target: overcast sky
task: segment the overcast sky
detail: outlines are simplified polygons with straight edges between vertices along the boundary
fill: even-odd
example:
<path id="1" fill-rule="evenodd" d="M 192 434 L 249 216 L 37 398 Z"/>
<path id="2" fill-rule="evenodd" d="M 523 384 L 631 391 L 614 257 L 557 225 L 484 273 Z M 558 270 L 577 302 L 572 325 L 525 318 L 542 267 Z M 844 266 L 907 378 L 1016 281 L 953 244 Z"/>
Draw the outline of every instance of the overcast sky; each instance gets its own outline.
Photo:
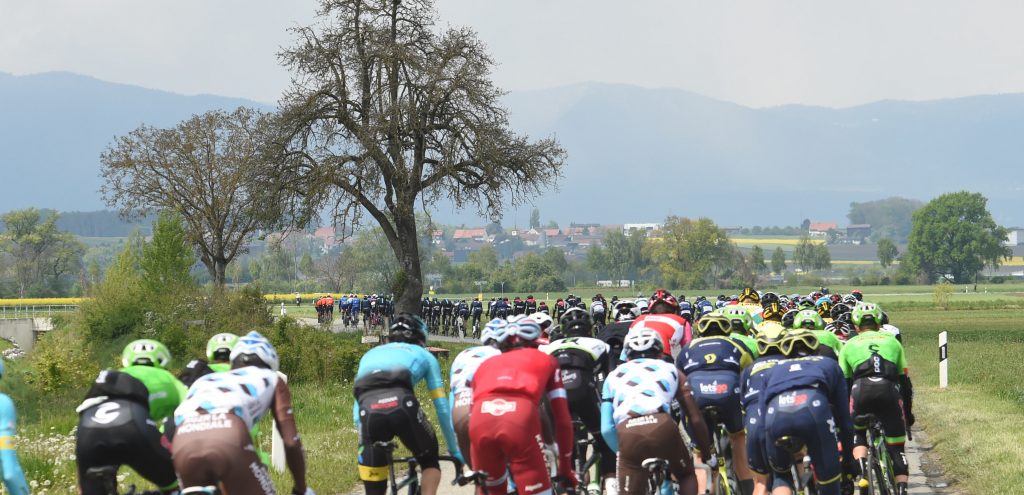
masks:
<path id="1" fill-rule="evenodd" d="M 474 27 L 500 64 L 495 73 L 496 83 L 508 90 L 545 88 L 585 81 L 616 82 L 651 87 L 674 87 L 752 106 L 768 106 L 789 103 L 846 106 L 882 99 L 926 99 L 1024 91 L 1024 1 L 900 0 L 839 1 L 811 0 L 708 1 L 652 0 L 438 0 L 441 22 Z M 0 0 L 0 71 L 21 74 L 57 70 L 73 71 L 103 79 L 190 94 L 208 93 L 274 102 L 288 82 L 288 74 L 277 65 L 275 53 L 291 40 L 286 28 L 312 20 L 315 0 Z"/>

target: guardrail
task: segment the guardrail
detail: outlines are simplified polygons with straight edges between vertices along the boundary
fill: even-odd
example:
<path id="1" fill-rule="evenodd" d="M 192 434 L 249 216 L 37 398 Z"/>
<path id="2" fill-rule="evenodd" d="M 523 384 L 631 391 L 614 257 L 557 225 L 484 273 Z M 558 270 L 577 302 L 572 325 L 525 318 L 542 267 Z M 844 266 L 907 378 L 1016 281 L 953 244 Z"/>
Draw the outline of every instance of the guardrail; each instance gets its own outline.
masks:
<path id="1" fill-rule="evenodd" d="M 55 314 L 67 313 L 75 311 L 80 307 L 74 304 L 48 304 L 46 305 L 20 305 L 0 306 L 0 319 L 34 318 L 43 317 L 51 317 Z"/>

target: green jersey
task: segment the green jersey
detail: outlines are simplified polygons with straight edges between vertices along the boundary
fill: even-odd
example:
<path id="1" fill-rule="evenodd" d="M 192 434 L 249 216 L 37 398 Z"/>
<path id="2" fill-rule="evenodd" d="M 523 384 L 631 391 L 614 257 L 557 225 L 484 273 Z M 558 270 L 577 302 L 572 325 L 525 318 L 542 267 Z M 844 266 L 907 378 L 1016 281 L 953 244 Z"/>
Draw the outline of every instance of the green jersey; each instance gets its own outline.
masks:
<path id="1" fill-rule="evenodd" d="M 143 365 L 133 365 L 118 370 L 135 378 L 144 384 L 149 394 L 150 418 L 161 425 L 165 418 L 171 415 L 184 398 L 187 392 L 186 387 L 171 373 L 161 368 Z"/>
<path id="2" fill-rule="evenodd" d="M 814 330 L 813 332 L 817 338 L 819 343 L 827 346 L 833 349 L 837 356 L 839 355 L 843 347 L 843 343 L 831 332 L 826 330 Z"/>
<path id="3" fill-rule="evenodd" d="M 851 378 L 862 373 L 876 376 L 891 375 L 889 378 L 907 374 L 908 366 L 902 345 L 892 334 L 878 331 L 867 331 L 853 337 L 847 341 L 839 355 L 839 363 L 846 377 Z M 871 366 L 869 362 L 875 353 L 892 365 L 895 369 L 867 369 L 857 370 L 863 366 Z"/>
<path id="4" fill-rule="evenodd" d="M 737 333 L 733 333 L 729 335 L 731 339 L 738 341 L 744 345 L 749 352 L 752 360 L 758 358 L 759 356 L 756 340 L 754 338 L 744 334 Z"/>
<path id="5" fill-rule="evenodd" d="M 223 372 L 231 370 L 231 363 L 210 363 L 208 366 L 215 372 Z"/>

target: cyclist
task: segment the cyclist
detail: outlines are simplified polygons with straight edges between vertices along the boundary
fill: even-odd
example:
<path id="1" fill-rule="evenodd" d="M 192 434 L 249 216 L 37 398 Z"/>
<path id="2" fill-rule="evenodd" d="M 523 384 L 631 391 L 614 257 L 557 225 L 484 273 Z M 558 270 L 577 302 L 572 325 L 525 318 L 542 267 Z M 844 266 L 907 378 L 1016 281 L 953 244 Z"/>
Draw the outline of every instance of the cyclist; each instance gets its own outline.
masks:
<path id="1" fill-rule="evenodd" d="M 592 337 L 594 327 L 590 314 L 585 311 L 569 311 L 561 322 L 563 338 L 539 348 L 556 359 L 561 370 L 562 384 L 566 392 L 569 410 L 574 420 L 580 420 L 594 439 L 594 445 L 600 456 L 599 468 L 601 485 L 595 477 L 586 490 L 591 493 L 600 492 L 600 486 L 607 486 L 615 477 L 615 453 L 607 447 L 601 435 L 601 423 L 599 385 L 610 370 L 610 347 L 606 342 Z"/>
<path id="2" fill-rule="evenodd" d="M 429 297 L 424 297 L 421 303 L 421 309 L 420 314 L 424 316 L 424 318 L 429 318 L 432 313 L 432 304 Z"/>
<path id="3" fill-rule="evenodd" d="M 668 361 L 673 363 L 673 357 L 677 354 L 680 347 L 688 344 L 692 339 L 692 333 L 687 327 L 686 321 L 678 315 L 679 305 L 675 297 L 665 289 L 658 289 L 648 302 L 648 313 L 638 316 L 631 325 L 631 329 L 641 327 L 654 329 L 662 336 L 663 351 Z"/>
<path id="4" fill-rule="evenodd" d="M 618 477 L 619 493 L 624 495 L 643 494 L 646 488 L 647 478 L 642 466 L 643 460 L 654 457 L 668 460 L 671 475 L 679 485 L 681 494 L 692 495 L 697 494 L 697 484 L 690 455 L 671 412 L 673 401 L 681 404 L 696 434 L 696 439 L 703 461 L 709 465 L 716 466 L 715 453 L 700 412 L 684 375 L 673 365 L 664 361 L 661 335 L 653 329 L 643 328 L 630 332 L 625 341 L 624 348 L 628 360 L 609 374 L 602 387 L 601 424 L 604 438 L 610 448 L 618 452 Z"/>
<path id="5" fill-rule="evenodd" d="M 762 319 L 765 321 L 774 321 L 780 323 L 782 322 L 782 317 L 786 314 L 786 309 L 782 307 L 780 303 L 769 303 L 763 307 L 761 314 Z"/>
<path id="6" fill-rule="evenodd" d="M 350 320 L 349 315 L 351 304 L 350 299 L 346 294 L 341 294 L 338 301 L 338 312 L 342 319 L 344 326 L 349 326 Z"/>
<path id="7" fill-rule="evenodd" d="M 229 493 L 275 494 L 268 470 L 258 457 L 250 434 L 254 426 L 268 411 L 273 415 L 284 443 L 286 462 L 294 480 L 293 494 L 313 495 L 313 491 L 306 485 L 305 455 L 292 412 L 291 391 L 278 372 L 279 358 L 272 344 L 258 332 L 252 331 L 239 339 L 230 354 L 232 370 L 203 376 L 189 389 L 187 397 L 175 411 L 176 434 L 173 442 L 174 465 L 185 488 L 221 485 Z"/>
<path id="8" fill-rule="evenodd" d="M 76 458 L 80 491 L 82 495 L 107 495 L 102 481 L 85 476 L 89 468 L 127 464 L 144 478 L 158 486 L 162 494 L 178 493 L 178 481 L 169 451 L 157 426 L 174 411 L 185 395 L 186 387 L 166 369 L 171 360 L 170 353 L 162 343 L 147 338 L 130 342 L 122 352 L 122 369 L 101 371 L 87 393 L 84 402 L 75 410 L 80 414 L 76 438 Z"/>
<path id="9" fill-rule="evenodd" d="M 842 344 L 834 334 L 830 331 L 825 330 L 826 325 L 824 321 L 820 316 L 818 312 L 811 310 L 801 310 L 795 317 L 792 326 L 793 329 L 803 329 L 810 330 L 815 336 L 818 341 L 817 355 L 830 358 L 834 360 L 838 361 L 838 356 L 842 348 Z"/>
<path id="10" fill-rule="evenodd" d="M 416 459 L 421 469 L 422 490 L 425 495 L 435 495 L 440 481 L 440 469 L 437 440 L 433 429 L 422 412 L 413 388 L 421 381 L 426 381 L 449 452 L 454 457 L 462 459 L 455 436 L 439 364 L 434 356 L 424 348 L 427 338 L 427 325 L 421 318 L 409 313 L 398 313 L 389 330 L 389 343 L 369 349 L 360 360 L 354 385 L 355 403 L 353 409 L 354 422 L 360 435 L 359 473 L 367 495 L 381 495 L 387 491 L 388 470 L 386 454 L 375 442 L 386 442 L 397 436 Z"/>
<path id="11" fill-rule="evenodd" d="M 471 460 L 471 455 L 469 429 L 469 423 L 472 400 L 472 388 L 469 384 L 472 377 L 479 365 L 487 359 L 501 353 L 497 346 L 497 335 L 504 331 L 507 321 L 500 319 L 494 319 L 485 325 L 480 338 L 482 345 L 468 348 L 459 353 L 451 363 L 449 401 L 451 405 L 451 416 L 453 428 L 456 436 L 460 451 L 467 460 Z"/>
<path id="12" fill-rule="evenodd" d="M 179 375 L 179 379 L 186 387 L 190 387 L 197 379 L 211 373 L 225 371 L 230 369 L 230 362 L 229 358 L 231 349 L 238 340 L 238 336 L 231 333 L 221 333 L 215 335 L 208 340 L 206 350 L 207 360 L 195 359 L 189 362 Z"/>
<path id="13" fill-rule="evenodd" d="M 526 302 L 518 296 L 516 296 L 513 301 L 512 308 L 512 315 L 517 316 L 526 315 Z"/>
<path id="14" fill-rule="evenodd" d="M 590 311 L 593 319 L 598 328 L 603 327 L 606 323 L 606 303 L 603 297 L 599 294 L 593 297 L 590 307 Z"/>
<path id="15" fill-rule="evenodd" d="M 624 339 L 628 332 L 633 320 L 639 315 L 639 310 L 632 301 L 619 301 L 615 306 L 615 322 L 603 327 L 595 337 L 609 345 L 610 369 L 615 368 L 624 361 L 623 346 Z"/>
<path id="16" fill-rule="evenodd" d="M 0 473 L 7 491 L 15 495 L 29 495 L 29 488 L 17 456 L 15 440 L 16 430 L 16 413 L 14 404 L 8 395 L 0 393 Z M 5 371 L 2 361 L 0 359 L 0 377 L 2 377 Z"/>
<path id="17" fill-rule="evenodd" d="M 546 301 L 541 300 L 538 305 L 537 312 L 538 312 L 550 315 L 550 309 L 546 302 Z"/>
<path id="18" fill-rule="evenodd" d="M 811 460 L 818 493 L 822 495 L 839 495 L 843 484 L 845 493 L 849 493 L 851 480 L 857 468 L 851 457 L 852 428 L 846 384 L 837 362 L 814 354 L 819 344 L 811 331 L 796 329 L 787 333 L 777 345 L 788 359 L 780 362 L 767 371 L 766 384 L 758 399 L 758 408 L 764 413 L 765 442 L 769 463 L 774 472 L 773 489 L 792 491 L 794 484 L 791 471 L 796 446 L 791 443 L 797 438 L 803 443 Z M 837 443 L 837 434 L 843 449 L 841 458 Z"/>
<path id="19" fill-rule="evenodd" d="M 697 326 L 698 337 L 688 344 L 677 358 L 676 365 L 686 376 L 696 402 L 704 416 L 704 422 L 708 428 L 715 429 L 722 423 L 728 433 L 733 455 L 733 465 L 743 495 L 750 495 L 753 489 L 753 478 L 748 466 L 746 451 L 746 442 L 740 398 L 740 374 L 752 361 L 752 356 L 743 343 L 730 337 L 732 326 L 730 318 L 717 314 L 711 314 L 701 319 Z M 712 430 L 708 430 L 708 437 L 712 436 Z"/>
<path id="20" fill-rule="evenodd" d="M 499 318 L 506 319 L 509 315 L 510 308 L 508 303 L 507 298 L 500 298 L 495 302 L 494 309 L 494 313 L 493 318 Z"/>
<path id="21" fill-rule="evenodd" d="M 765 389 L 767 373 L 775 364 L 785 359 L 778 345 L 787 330 L 776 322 L 764 322 L 757 326 L 756 345 L 760 356 L 749 366 L 744 369 L 740 376 L 741 394 L 741 403 L 743 407 L 747 438 L 746 443 L 748 463 L 754 479 L 753 495 L 766 495 L 770 469 L 767 460 L 763 417 L 763 411 L 758 408 L 759 394 Z"/>
<path id="22" fill-rule="evenodd" d="M 361 307 L 363 303 L 361 299 L 354 294 L 350 295 L 350 314 L 353 327 L 354 326 L 358 326 L 359 322 L 359 316 L 361 312 Z"/>
<path id="23" fill-rule="evenodd" d="M 450 333 L 453 326 L 454 318 L 454 306 L 453 301 L 445 297 L 441 302 L 441 320 L 440 324 L 443 328 L 446 334 Z"/>
<path id="24" fill-rule="evenodd" d="M 902 344 L 902 336 L 899 328 L 895 326 L 890 323 L 888 315 L 886 312 L 882 312 L 881 324 L 880 331 L 888 333 L 892 335 Z"/>
<path id="25" fill-rule="evenodd" d="M 755 338 L 753 337 L 754 321 L 748 309 L 743 306 L 735 306 L 721 309 L 722 315 L 731 321 L 731 331 L 730 338 L 742 343 L 750 355 L 752 359 L 756 359 L 759 355 Z"/>
<path id="26" fill-rule="evenodd" d="M 479 298 L 474 298 L 470 305 L 470 312 L 472 316 L 474 323 L 474 328 L 478 331 L 481 324 L 481 320 L 483 313 L 483 305 Z"/>
<path id="27" fill-rule="evenodd" d="M 560 320 L 561 317 L 568 308 L 567 302 L 563 298 L 558 298 L 555 303 L 554 312 L 552 315 L 553 319 Z"/>
<path id="28" fill-rule="evenodd" d="M 528 316 L 532 319 L 541 327 L 541 335 L 537 340 L 538 345 L 545 345 L 550 343 L 550 331 L 553 330 L 552 326 L 554 322 L 546 313 L 538 312 Z"/>
<path id="29" fill-rule="evenodd" d="M 436 297 L 434 297 L 431 306 L 431 313 L 429 316 L 429 327 L 433 329 L 436 333 L 440 332 L 441 323 L 441 316 L 443 311 L 442 302 Z M 425 318 L 428 315 L 424 315 Z"/>
<path id="30" fill-rule="evenodd" d="M 898 495 L 905 495 L 907 490 L 908 468 L 904 452 L 907 429 L 915 423 L 912 411 L 912 386 L 902 345 L 891 334 L 881 331 L 882 311 L 877 305 L 862 302 L 853 309 L 852 322 L 857 331 L 857 335 L 849 339 L 839 356 L 839 362 L 846 377 L 852 380 L 851 397 L 851 409 L 855 418 L 872 413 L 881 422 L 886 446 L 893 461 L 893 471 L 896 479 Z M 863 464 L 867 454 L 865 430 L 867 425 L 857 424 L 854 439 L 854 457 Z"/>
<path id="31" fill-rule="evenodd" d="M 536 313 L 538 310 L 538 302 L 531 293 L 525 301 L 525 314 L 530 315 Z"/>
<path id="32" fill-rule="evenodd" d="M 558 472 L 571 487 L 577 485 L 572 466 L 572 426 L 558 365 L 555 359 L 536 349 L 535 342 L 541 332 L 539 325 L 529 317 L 517 317 L 495 336 L 503 353 L 481 363 L 472 379 L 473 400 L 470 428 L 473 467 L 488 473 L 486 484 L 489 495 L 504 495 L 510 473 L 522 495 L 548 495 L 552 494 L 551 481 L 541 445 L 543 441 L 540 407 L 543 396 L 548 398 L 558 450 Z"/>

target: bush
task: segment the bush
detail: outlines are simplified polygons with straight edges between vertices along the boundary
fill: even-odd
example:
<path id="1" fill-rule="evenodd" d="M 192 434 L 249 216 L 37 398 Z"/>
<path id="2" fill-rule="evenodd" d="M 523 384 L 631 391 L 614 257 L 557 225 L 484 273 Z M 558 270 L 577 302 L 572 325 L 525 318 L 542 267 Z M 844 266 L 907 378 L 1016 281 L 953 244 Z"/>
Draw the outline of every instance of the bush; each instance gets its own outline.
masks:
<path id="1" fill-rule="evenodd" d="M 81 387 L 91 382 L 99 371 L 99 366 L 93 355 L 93 347 L 82 334 L 68 327 L 64 327 L 48 332 L 40 338 L 27 358 L 28 366 L 25 372 L 25 381 L 36 392 L 49 394 L 75 387 Z"/>

